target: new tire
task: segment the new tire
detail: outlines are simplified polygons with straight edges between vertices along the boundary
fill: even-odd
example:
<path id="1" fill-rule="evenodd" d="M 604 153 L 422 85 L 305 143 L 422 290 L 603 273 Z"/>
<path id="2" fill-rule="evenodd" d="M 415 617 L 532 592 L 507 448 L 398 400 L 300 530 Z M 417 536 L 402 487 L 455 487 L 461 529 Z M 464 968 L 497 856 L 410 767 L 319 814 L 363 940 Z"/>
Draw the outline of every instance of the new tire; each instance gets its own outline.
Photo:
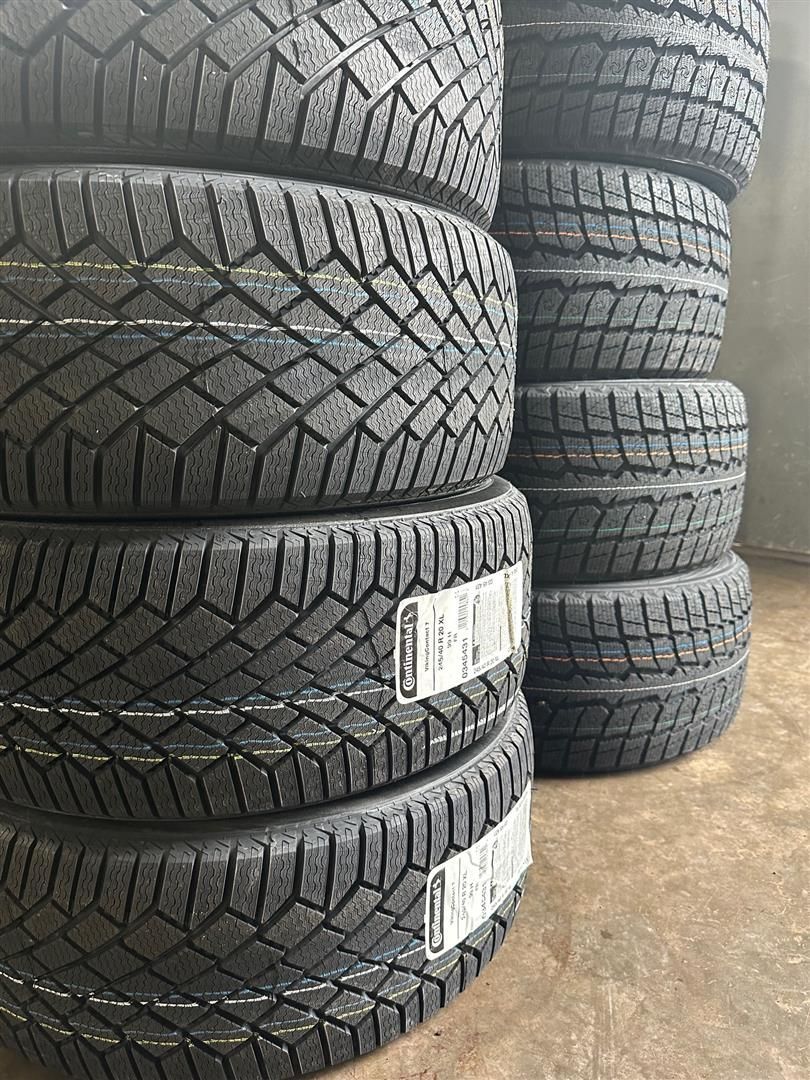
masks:
<path id="1" fill-rule="evenodd" d="M 532 606 L 533 638 L 525 687 L 535 735 L 537 771 L 555 773 L 590 773 L 618 771 L 666 761 L 704 746 L 724 732 L 736 715 L 743 689 L 750 642 L 751 588 L 747 568 L 739 558 L 730 554 L 708 569 L 653 581 L 535 589 Z"/>
<path id="2" fill-rule="evenodd" d="M 709 374 L 719 351 L 725 318 L 730 256 L 730 230 L 727 207 L 718 196 L 697 182 L 648 169 L 570 161 L 528 160 L 504 162 L 502 190 L 492 232 L 513 258 L 518 288 L 518 379 L 528 382 L 568 379 L 651 378 L 694 377 Z"/>
<path id="3" fill-rule="evenodd" d="M 99 817 L 158 819 L 235 817 L 335 799 L 404 778 L 453 756 L 502 721 L 523 679 L 528 628 L 530 529 L 524 497 L 502 479 L 494 479 L 471 494 L 383 511 L 269 519 L 250 523 L 90 524 L 0 523 L 0 799 L 45 810 Z M 482 669 L 397 699 L 396 618 L 403 603 L 496 575 L 517 566 L 508 595 L 509 615 L 488 631 L 504 633 L 503 648 L 484 647 Z"/>
<path id="4" fill-rule="evenodd" d="M 38 160 L 107 161 L 231 169 L 332 179 L 434 201 L 465 214 L 485 227 L 490 220 L 498 185 L 502 59 L 498 0 L 265 0 L 260 3 L 228 0 L 205 4 L 166 0 L 144 5 L 133 0 L 56 0 L 40 3 L 12 0 L 0 9 L 0 143 L 5 161 Z"/>
<path id="5" fill-rule="evenodd" d="M 79 517 L 183 517 L 243 515 L 409 500 L 471 488 L 499 470 L 506 452 L 511 424 L 515 318 L 513 273 L 504 249 L 465 219 L 420 205 L 351 189 L 251 176 L 140 167 L 7 169 L 0 177 L 0 514 Z"/>
<path id="6" fill-rule="evenodd" d="M 535 580 L 540 583 L 591 582 L 640 579 L 683 572 L 714 562 L 730 550 L 741 516 L 747 451 L 747 422 L 744 395 L 730 383 L 719 381 L 620 380 L 609 382 L 535 384 L 518 386 L 514 437 L 505 473 L 527 496 L 533 524 Z"/>
<path id="7" fill-rule="evenodd" d="M 504 881 L 502 901 L 459 942 L 432 959 L 425 955 L 427 873 L 477 842 L 506 817 L 527 789 L 532 769 L 530 724 L 522 698 L 505 723 L 485 740 L 418 780 L 390 787 L 374 797 L 328 804 L 302 815 L 285 814 L 232 824 L 217 822 L 143 829 L 19 811 L 11 805 L 0 806 L 0 1038 L 25 1056 L 81 1080 L 196 1080 L 277 1080 L 312 1072 L 370 1051 L 432 1016 L 472 982 L 502 943 L 522 894 L 522 880 Z"/>
<path id="8" fill-rule="evenodd" d="M 768 22 L 766 0 L 685 0 L 681 4 L 665 0 L 504 0 L 506 69 L 504 151 L 508 157 L 577 156 L 592 160 L 623 161 L 701 176 L 729 199 L 749 181 L 760 145 L 767 77 Z"/>

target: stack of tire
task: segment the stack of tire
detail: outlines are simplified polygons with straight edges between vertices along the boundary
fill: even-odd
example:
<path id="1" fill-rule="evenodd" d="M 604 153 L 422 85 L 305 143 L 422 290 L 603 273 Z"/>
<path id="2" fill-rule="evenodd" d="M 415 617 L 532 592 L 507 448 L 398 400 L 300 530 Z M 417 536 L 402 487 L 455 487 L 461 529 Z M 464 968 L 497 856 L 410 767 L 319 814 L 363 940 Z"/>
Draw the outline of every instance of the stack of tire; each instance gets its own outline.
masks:
<path id="1" fill-rule="evenodd" d="M 499 181 L 502 78 L 500 11 L 494 0 L 9 0 L 0 13 L 0 1038 L 30 1058 L 80 1077 L 126 1080 L 272 1080 L 306 1073 L 369 1051 L 430 1016 L 470 983 L 501 944 L 519 902 L 527 863 L 531 730 L 520 692 L 528 642 L 530 527 L 525 498 L 500 477 L 512 428 L 516 305 L 509 257 L 488 234 Z"/>
<path id="2" fill-rule="evenodd" d="M 504 0 L 506 78 L 503 185 L 493 233 L 513 255 L 519 291 L 518 379 L 515 428 L 506 475 L 527 494 L 535 533 L 531 650 L 525 688 L 532 715 L 538 770 L 562 773 L 605 772 L 660 762 L 701 747 L 725 730 L 738 709 L 748 655 L 751 597 L 747 568 L 731 551 L 743 497 L 747 429 L 744 399 L 734 385 L 709 379 L 723 332 L 730 254 L 727 203 L 749 179 L 759 146 L 766 80 L 768 29 L 765 0 Z"/>

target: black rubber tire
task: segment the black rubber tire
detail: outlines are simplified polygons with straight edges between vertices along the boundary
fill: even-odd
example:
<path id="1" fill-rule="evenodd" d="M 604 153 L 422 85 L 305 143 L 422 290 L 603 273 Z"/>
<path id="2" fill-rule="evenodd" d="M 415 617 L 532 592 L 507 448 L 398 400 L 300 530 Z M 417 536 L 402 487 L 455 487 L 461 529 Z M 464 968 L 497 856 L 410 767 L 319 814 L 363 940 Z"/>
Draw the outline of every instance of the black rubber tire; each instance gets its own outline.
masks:
<path id="1" fill-rule="evenodd" d="M 416 499 L 470 488 L 499 470 L 509 445 L 514 371 L 514 279 L 507 255 L 494 240 L 459 216 L 355 190 L 245 176 L 152 170 L 63 168 L 8 171 L 0 181 L 0 513 L 31 516 L 184 516 L 248 514 Z"/>
<path id="2" fill-rule="evenodd" d="M 5 805 L 0 813 L 0 1039 L 27 1057 L 86 1080 L 278 1080 L 311 1072 L 372 1050 L 434 1014 L 470 984 L 501 944 L 520 899 L 523 881 L 463 942 L 432 961 L 424 954 L 427 872 L 470 846 L 506 816 L 526 790 L 531 776 L 531 732 L 523 699 L 503 726 L 481 743 L 420 780 L 388 788 L 379 797 L 323 806 L 310 816 L 284 815 L 234 827 L 212 821 L 194 829 L 164 826 L 148 831 L 22 812 Z"/>
<path id="3" fill-rule="evenodd" d="M 666 761 L 704 746 L 725 731 L 737 712 L 745 678 L 750 636 L 751 588 L 747 567 L 738 557 L 730 554 L 709 569 L 654 581 L 557 589 L 538 589 L 533 594 L 531 651 L 525 691 L 530 704 L 536 747 L 537 772 L 580 773 L 612 772 Z"/>
<path id="4" fill-rule="evenodd" d="M 684 572 L 714 562 L 730 549 L 739 523 L 744 489 L 747 437 L 746 405 L 742 393 L 728 382 L 618 380 L 613 382 L 528 385 L 517 387 L 515 431 L 506 474 L 528 497 L 534 531 L 534 567 L 536 583 L 632 580 Z"/>
<path id="5" fill-rule="evenodd" d="M 766 0 L 503 0 L 506 59 L 504 153 L 512 157 L 580 157 L 593 160 L 626 161 L 703 177 L 729 200 L 750 179 L 760 144 L 767 77 L 768 20 Z"/>
<path id="6" fill-rule="evenodd" d="M 709 374 L 719 351 L 725 316 L 730 253 L 728 209 L 718 196 L 697 182 L 641 168 L 573 162 L 507 161 L 503 165 L 501 197 L 492 232 L 513 257 L 518 287 L 518 377 L 526 381 L 648 377 L 686 377 Z"/>
<path id="7" fill-rule="evenodd" d="M 0 10 L 0 143 L 3 161 L 100 161 L 242 169 L 353 183 L 440 203 L 488 226 L 497 194 L 501 123 L 502 53 L 498 0 L 351 0 L 218 0 L 204 4 L 195 0 L 117 0 L 112 9 L 106 0 L 5 0 Z"/>
<path id="8" fill-rule="evenodd" d="M 399 779 L 442 761 L 489 731 L 511 706 L 523 677 L 528 633 L 530 530 L 524 497 L 497 478 L 472 494 L 395 510 L 227 525 L 90 525 L 0 524 L 0 715 L 0 797 L 14 804 L 98 817 L 175 819 L 237 816 L 340 798 Z M 397 701 L 394 669 L 396 614 L 402 600 L 459 585 L 518 563 L 524 564 L 524 634 L 513 655 L 453 689 L 405 705 Z"/>

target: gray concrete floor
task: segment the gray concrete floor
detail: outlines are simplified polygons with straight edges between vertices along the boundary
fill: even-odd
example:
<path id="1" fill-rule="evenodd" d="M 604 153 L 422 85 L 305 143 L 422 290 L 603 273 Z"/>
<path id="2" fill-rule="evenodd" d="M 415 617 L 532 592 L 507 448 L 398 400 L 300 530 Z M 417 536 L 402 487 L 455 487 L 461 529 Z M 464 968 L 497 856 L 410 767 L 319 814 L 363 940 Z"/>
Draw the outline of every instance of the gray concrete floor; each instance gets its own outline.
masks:
<path id="1" fill-rule="evenodd" d="M 324 1074 L 332 1080 L 806 1080 L 810 1077 L 810 759 L 810 656 L 810 569 L 794 564 L 757 560 L 753 563 L 756 603 L 753 658 L 744 706 L 734 728 L 712 747 L 666 767 L 599 779 L 537 782 L 534 805 L 534 868 L 515 929 L 498 957 L 476 984 L 436 1019 L 374 1055 Z M 54 1076 L 0 1051 L 0 1080 L 50 1080 Z"/>

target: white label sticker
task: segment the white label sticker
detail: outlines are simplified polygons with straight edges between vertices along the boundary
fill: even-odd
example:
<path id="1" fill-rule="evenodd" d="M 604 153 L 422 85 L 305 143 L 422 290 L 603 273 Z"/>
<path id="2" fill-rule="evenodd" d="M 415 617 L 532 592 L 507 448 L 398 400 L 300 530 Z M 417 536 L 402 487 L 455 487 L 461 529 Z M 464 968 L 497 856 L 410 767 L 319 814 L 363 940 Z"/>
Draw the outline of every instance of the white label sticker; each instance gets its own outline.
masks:
<path id="1" fill-rule="evenodd" d="M 517 882 L 532 863 L 530 838 L 531 826 L 531 785 L 527 784 L 526 790 L 507 816 L 484 837 L 468 849 L 435 868 L 429 874 L 427 884 L 425 924 L 426 955 L 430 959 L 436 959 L 458 944 L 484 923 L 508 897 Z"/>
<path id="2" fill-rule="evenodd" d="M 457 587 L 401 601 L 397 613 L 395 656 L 397 699 L 403 703 L 417 701 L 457 686 L 482 674 L 516 651 L 521 639 L 523 608 L 523 564 L 518 563 L 511 567 Z"/>

